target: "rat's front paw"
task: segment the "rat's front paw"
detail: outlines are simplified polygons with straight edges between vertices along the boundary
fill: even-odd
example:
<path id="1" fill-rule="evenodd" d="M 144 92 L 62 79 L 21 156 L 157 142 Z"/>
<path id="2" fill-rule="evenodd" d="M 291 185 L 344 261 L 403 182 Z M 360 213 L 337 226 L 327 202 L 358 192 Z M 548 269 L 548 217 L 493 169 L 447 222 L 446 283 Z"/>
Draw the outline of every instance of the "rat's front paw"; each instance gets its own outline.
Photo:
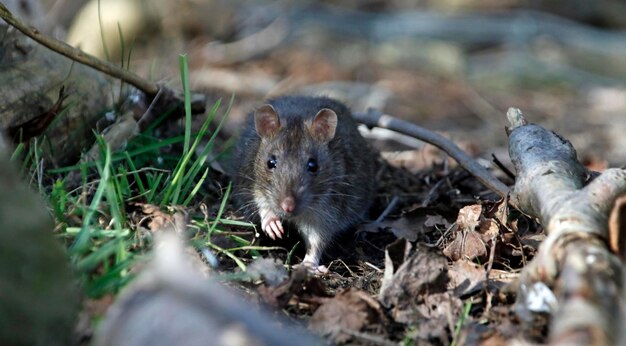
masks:
<path id="1" fill-rule="evenodd" d="M 295 267 L 305 267 L 309 273 L 316 275 L 319 275 L 324 274 L 328 272 L 328 268 L 327 267 L 323 265 L 319 265 L 319 259 L 314 256 L 307 254 L 301 263 L 294 266 Z"/>
<path id="2" fill-rule="evenodd" d="M 304 262 L 303 260 L 303 262 L 292 266 L 294 270 L 302 267 L 306 269 L 310 274 L 315 275 L 322 275 L 327 273 L 328 272 L 328 268 L 326 266 L 322 265 L 318 265 L 314 263 L 310 262 Z"/>
<path id="3" fill-rule="evenodd" d="M 284 231 L 283 226 L 280 220 L 274 213 L 269 210 L 262 210 L 260 214 L 261 214 L 261 227 L 265 234 L 269 236 L 270 238 L 274 240 L 277 238 L 282 238 Z"/>

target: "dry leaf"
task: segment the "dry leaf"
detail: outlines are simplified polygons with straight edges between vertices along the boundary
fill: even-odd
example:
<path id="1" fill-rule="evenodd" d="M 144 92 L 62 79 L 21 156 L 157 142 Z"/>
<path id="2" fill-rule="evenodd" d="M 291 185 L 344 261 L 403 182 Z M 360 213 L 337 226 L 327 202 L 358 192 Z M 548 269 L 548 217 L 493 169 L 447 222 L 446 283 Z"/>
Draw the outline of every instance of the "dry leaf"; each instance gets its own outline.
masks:
<path id="1" fill-rule="evenodd" d="M 460 229 L 474 230 L 478 226 L 480 219 L 482 211 L 482 206 L 477 204 L 474 205 L 466 206 L 459 210 L 458 216 L 456 222 Z"/>
<path id="2" fill-rule="evenodd" d="M 448 292 L 439 293 L 429 294 L 424 297 L 424 303 L 418 306 L 418 312 L 423 317 L 411 323 L 418 326 L 418 334 L 421 339 L 426 340 L 447 340 L 449 336 L 448 334 L 449 330 L 454 330 L 454 324 L 456 320 L 453 316 L 459 316 L 463 304 L 461 300 Z"/>
<path id="3" fill-rule="evenodd" d="M 427 215 L 426 219 L 424 222 L 424 226 L 429 227 L 434 227 L 438 225 L 440 225 L 447 229 L 452 225 L 442 216 L 438 214 L 434 215 Z"/>
<path id="4" fill-rule="evenodd" d="M 439 215 L 432 208 L 426 207 L 418 207 L 405 213 L 399 218 L 391 223 L 390 227 L 395 236 L 399 238 L 404 238 L 410 241 L 415 241 L 419 239 L 421 235 L 427 233 L 437 225 L 441 225 L 445 228 L 449 227 L 449 222 Z"/>
<path id="5" fill-rule="evenodd" d="M 144 203 L 135 203 L 132 205 L 139 207 L 140 211 L 136 212 L 133 218 L 138 220 L 138 223 L 145 227 L 154 233 L 173 226 L 179 231 L 184 230 L 186 222 L 186 216 L 184 212 L 179 210 L 174 214 L 170 214 L 161 210 L 160 206 Z"/>
<path id="6" fill-rule="evenodd" d="M 481 258 L 487 255 L 487 249 L 485 243 L 483 242 L 481 234 L 472 230 L 473 231 L 460 232 L 456 232 L 455 238 L 443 251 L 444 255 L 454 261 L 461 259 L 468 259 Z"/>
<path id="7" fill-rule="evenodd" d="M 392 314 L 395 320 L 402 323 L 410 323 L 421 317 L 418 306 L 423 303 L 426 296 L 440 292 L 445 292 L 448 279 L 447 270 L 447 261 L 439 252 L 418 243 L 414 252 L 394 273 L 390 275 L 391 268 L 385 268 L 384 280 L 379 295 L 379 301 L 387 308 L 393 307 Z"/>
<path id="8" fill-rule="evenodd" d="M 381 285 L 380 292 L 385 291 L 393 282 L 393 277 L 396 272 L 407 259 L 412 248 L 412 244 L 405 239 L 399 239 L 386 246 L 385 251 L 385 268 Z"/>
<path id="9" fill-rule="evenodd" d="M 459 297 L 473 293 L 483 288 L 486 280 L 486 272 L 484 268 L 472 262 L 465 260 L 458 260 L 450 267 L 448 273 L 450 280 L 448 287 L 454 290 L 454 294 Z"/>
<path id="10" fill-rule="evenodd" d="M 380 322 L 384 317 L 380 304 L 366 292 L 354 288 L 350 288 L 337 294 L 334 298 L 329 300 L 318 308 L 310 319 L 309 327 L 313 330 L 329 338 L 336 343 L 342 343 L 348 341 L 351 335 L 343 331 L 360 331 L 370 325 Z"/>
<path id="11" fill-rule="evenodd" d="M 482 235 L 481 237 L 484 242 L 488 242 L 490 240 L 494 239 L 500 232 L 500 228 L 498 222 L 493 219 L 489 218 L 485 219 L 484 218 L 479 222 L 478 232 Z"/>
<path id="12" fill-rule="evenodd" d="M 275 286 L 270 286 L 262 285 L 258 287 L 259 294 L 266 303 L 277 308 L 283 308 L 289 305 L 291 299 L 295 296 L 299 299 L 304 299 L 310 302 L 314 300 L 324 300 L 317 298 L 324 297 L 328 297 L 326 288 L 322 280 L 318 277 L 308 275 L 306 267 L 300 267 L 293 271 L 288 279 Z"/>

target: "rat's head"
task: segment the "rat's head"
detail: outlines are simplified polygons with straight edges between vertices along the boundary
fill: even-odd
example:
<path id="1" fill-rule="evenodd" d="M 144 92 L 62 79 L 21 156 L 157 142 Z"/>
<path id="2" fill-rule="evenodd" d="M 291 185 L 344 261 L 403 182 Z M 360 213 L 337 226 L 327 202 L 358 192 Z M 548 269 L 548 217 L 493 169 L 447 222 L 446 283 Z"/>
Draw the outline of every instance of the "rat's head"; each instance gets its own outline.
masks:
<path id="1" fill-rule="evenodd" d="M 326 108 L 319 110 L 314 117 L 285 117 L 281 119 L 273 106 L 266 104 L 256 110 L 254 116 L 256 130 L 261 142 L 254 169 L 256 178 L 255 199 L 260 206 L 267 207 L 280 217 L 286 219 L 295 218 L 316 211 L 320 206 L 320 201 L 324 201 L 329 194 L 335 177 L 341 174 L 329 148 L 329 144 L 334 139 L 338 120 L 337 115 L 333 110 Z"/>

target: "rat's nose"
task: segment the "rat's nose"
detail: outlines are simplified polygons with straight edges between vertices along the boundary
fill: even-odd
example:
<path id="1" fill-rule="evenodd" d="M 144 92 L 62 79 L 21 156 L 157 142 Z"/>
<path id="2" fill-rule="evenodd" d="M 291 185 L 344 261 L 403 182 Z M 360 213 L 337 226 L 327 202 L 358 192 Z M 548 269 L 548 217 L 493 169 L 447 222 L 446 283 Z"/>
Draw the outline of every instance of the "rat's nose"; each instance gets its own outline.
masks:
<path id="1" fill-rule="evenodd" d="M 283 199 L 280 204 L 282 210 L 288 213 L 292 213 L 294 210 L 296 206 L 296 204 L 295 200 L 292 196 L 288 196 Z"/>

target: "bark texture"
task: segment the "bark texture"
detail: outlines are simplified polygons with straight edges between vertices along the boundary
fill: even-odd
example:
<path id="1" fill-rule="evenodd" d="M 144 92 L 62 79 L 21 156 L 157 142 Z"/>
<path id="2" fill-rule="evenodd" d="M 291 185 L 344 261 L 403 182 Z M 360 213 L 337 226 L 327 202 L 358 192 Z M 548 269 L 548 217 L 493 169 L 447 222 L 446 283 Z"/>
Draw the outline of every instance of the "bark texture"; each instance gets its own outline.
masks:
<path id="1" fill-rule="evenodd" d="M 511 196 L 522 211 L 538 217 L 545 228 L 547 237 L 534 260 L 525 269 L 521 279 L 517 308 L 522 310 L 531 305 L 531 297 L 526 293 L 543 282 L 553 289 L 558 302 L 555 308 L 548 311 L 552 314 L 552 325 L 550 331 L 551 344 L 583 345 L 590 344 L 616 344 L 621 326 L 620 306 L 622 302 L 622 261 L 608 249 L 608 219 L 617 198 L 626 193 L 626 169 L 609 169 L 594 177 L 577 159 L 576 152 L 569 142 L 554 132 L 532 124 L 528 124 L 519 110 L 511 107 L 507 115 L 509 119 L 509 152 L 517 171 L 517 180 Z"/>

